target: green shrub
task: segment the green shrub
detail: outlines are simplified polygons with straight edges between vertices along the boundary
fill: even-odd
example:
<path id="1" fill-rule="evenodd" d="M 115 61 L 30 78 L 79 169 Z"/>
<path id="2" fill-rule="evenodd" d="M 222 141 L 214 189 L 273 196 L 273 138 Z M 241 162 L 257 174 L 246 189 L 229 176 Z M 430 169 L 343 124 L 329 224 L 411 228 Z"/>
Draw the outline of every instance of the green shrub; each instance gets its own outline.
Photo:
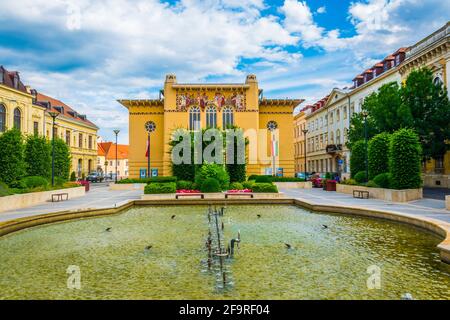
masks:
<path id="1" fill-rule="evenodd" d="M 250 175 L 247 180 L 249 181 L 252 180 L 256 180 L 256 178 L 260 175 Z"/>
<path id="2" fill-rule="evenodd" d="M 24 150 L 23 138 L 21 132 L 16 129 L 12 129 L 0 135 L 0 181 L 2 181 L 9 185 L 11 182 L 19 180 L 23 177 L 25 173 Z"/>
<path id="3" fill-rule="evenodd" d="M 278 190 L 276 186 L 272 183 L 254 183 L 252 187 L 252 191 L 256 193 L 278 193 Z"/>
<path id="4" fill-rule="evenodd" d="M 201 186 L 200 190 L 205 193 L 210 193 L 219 192 L 221 191 L 221 187 L 219 182 L 217 179 L 213 178 L 208 178 L 204 180 Z"/>
<path id="5" fill-rule="evenodd" d="M 230 180 L 229 176 L 224 167 L 224 166 L 216 164 L 203 164 L 196 173 L 195 181 L 197 185 L 202 186 L 204 181 L 209 178 L 215 178 L 219 183 L 221 190 L 225 190 L 228 188 Z"/>
<path id="6" fill-rule="evenodd" d="M 361 171 L 359 172 L 354 176 L 354 180 L 358 183 L 362 183 L 366 181 L 366 173 L 365 171 Z"/>
<path id="7" fill-rule="evenodd" d="M 369 179 L 374 179 L 374 177 L 382 173 L 388 172 L 389 168 L 389 146 L 391 134 L 387 133 L 382 133 L 375 136 L 369 141 L 368 146 L 368 161 Z"/>
<path id="8" fill-rule="evenodd" d="M 306 179 L 294 177 L 270 177 L 270 181 L 273 182 L 304 182 L 305 180 Z"/>
<path id="9" fill-rule="evenodd" d="M 38 176 L 30 176 L 22 179 L 23 183 L 25 184 L 27 188 L 31 189 L 39 187 L 47 188 L 49 185 L 49 181 L 46 179 L 42 177 Z"/>
<path id="10" fill-rule="evenodd" d="M 230 184 L 229 189 L 232 190 L 242 190 L 244 189 L 243 184 L 242 184 L 238 182 L 233 182 L 231 183 Z"/>
<path id="11" fill-rule="evenodd" d="M 372 180 L 371 180 L 367 182 L 366 186 L 368 187 L 375 188 L 379 188 L 380 186 Z"/>
<path id="12" fill-rule="evenodd" d="M 250 181 L 246 181 L 242 183 L 243 188 L 246 189 L 252 189 L 253 186 L 255 182 L 254 180 L 248 180 Z"/>
<path id="13" fill-rule="evenodd" d="M 347 185 L 358 185 L 358 182 L 356 180 L 352 179 L 348 179 L 343 181 L 340 183 Z"/>
<path id="14" fill-rule="evenodd" d="M 177 181 L 177 177 L 173 176 L 160 176 L 156 177 L 155 177 L 139 179 L 129 178 L 123 179 L 117 182 L 119 184 L 123 184 L 142 183 L 151 183 L 155 182 L 160 183 L 171 182 L 175 182 Z"/>
<path id="15" fill-rule="evenodd" d="M 67 181 L 64 179 L 60 177 L 55 177 L 55 182 L 54 180 L 55 186 L 55 187 L 62 188 L 64 187 L 64 185 Z"/>
<path id="16" fill-rule="evenodd" d="M 266 175 L 259 175 L 261 176 L 257 176 L 255 180 L 256 183 L 271 183 L 272 181 L 271 177 Z"/>
<path id="17" fill-rule="evenodd" d="M 405 189 L 420 188 L 422 182 L 421 179 L 421 147 L 418 136 L 412 129 L 401 129 L 393 133 L 390 143 L 389 154 L 389 168 L 392 175 L 391 188 L 396 189 Z"/>
<path id="18" fill-rule="evenodd" d="M 356 142 L 352 145 L 350 162 L 351 178 L 355 178 L 356 174 L 360 172 L 361 171 L 365 171 L 365 142 L 362 140 Z"/>
<path id="19" fill-rule="evenodd" d="M 55 177 L 58 177 L 67 181 L 69 178 L 71 162 L 71 155 L 69 146 L 67 145 L 65 141 L 59 138 L 55 138 L 54 142 L 55 156 L 54 169 Z"/>
<path id="20" fill-rule="evenodd" d="M 27 137 L 25 145 L 25 149 L 24 158 L 26 166 L 26 174 L 29 176 L 39 176 L 47 178 L 51 178 L 51 145 L 46 138 L 35 135 L 32 135 Z"/>
<path id="21" fill-rule="evenodd" d="M 70 176 L 70 181 L 74 182 L 75 180 L 76 182 L 76 175 L 74 171 L 73 170 Z"/>
<path id="22" fill-rule="evenodd" d="M 6 183 L 2 182 L 0 182 L 0 197 L 11 195 L 12 193 L 9 188 L 7 184 L 6 186 Z"/>
<path id="23" fill-rule="evenodd" d="M 177 188 L 177 190 L 187 189 L 186 190 L 192 189 L 192 187 L 193 183 L 191 181 L 179 180 L 176 182 Z"/>
<path id="24" fill-rule="evenodd" d="M 382 188 L 390 188 L 391 181 L 392 179 L 392 175 L 389 173 L 381 173 L 374 177 L 373 181 Z"/>
<path id="25" fill-rule="evenodd" d="M 176 183 L 174 182 L 170 182 L 160 183 L 156 182 L 154 183 L 150 183 L 145 186 L 144 191 L 145 194 L 155 194 L 172 193 L 176 193 Z"/>
<path id="26" fill-rule="evenodd" d="M 17 189 L 27 189 L 27 186 L 23 180 L 19 180 L 17 181 L 13 181 L 9 184 L 10 188 Z"/>

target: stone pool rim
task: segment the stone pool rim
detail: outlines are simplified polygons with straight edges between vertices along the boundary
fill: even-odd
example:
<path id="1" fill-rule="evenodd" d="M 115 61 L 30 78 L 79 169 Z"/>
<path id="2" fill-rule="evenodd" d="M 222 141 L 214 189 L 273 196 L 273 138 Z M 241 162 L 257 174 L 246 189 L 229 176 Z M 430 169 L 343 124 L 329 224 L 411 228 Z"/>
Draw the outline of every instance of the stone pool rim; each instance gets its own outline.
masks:
<path id="1" fill-rule="evenodd" d="M 439 249 L 441 260 L 450 265 L 450 223 L 422 216 L 418 216 L 390 210 L 369 209 L 362 207 L 355 206 L 315 204 L 305 199 L 282 198 L 264 199 L 238 199 L 202 199 L 176 200 L 172 199 L 162 200 L 127 200 L 115 205 L 114 207 L 100 208 L 87 208 L 75 210 L 68 210 L 26 217 L 0 222 L 0 237 L 14 232 L 41 225 L 84 218 L 98 217 L 117 214 L 135 206 L 144 206 L 148 205 L 159 206 L 184 205 L 209 205 L 207 204 L 219 205 L 223 204 L 230 205 L 250 204 L 293 205 L 311 210 L 316 212 L 342 214 L 380 219 L 411 225 L 430 232 L 444 239 L 437 247 Z"/>

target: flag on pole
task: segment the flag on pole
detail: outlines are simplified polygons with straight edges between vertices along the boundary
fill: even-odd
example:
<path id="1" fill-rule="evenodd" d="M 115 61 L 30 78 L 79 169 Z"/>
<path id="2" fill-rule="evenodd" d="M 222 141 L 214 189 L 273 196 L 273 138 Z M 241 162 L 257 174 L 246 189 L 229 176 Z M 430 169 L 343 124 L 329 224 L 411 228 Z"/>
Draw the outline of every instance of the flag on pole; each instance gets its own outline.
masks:
<path id="1" fill-rule="evenodd" d="M 149 156 L 150 149 L 149 142 L 147 139 L 147 144 L 145 157 L 148 158 Z"/>
<path id="2" fill-rule="evenodd" d="M 278 141 L 276 141 L 275 136 L 276 135 L 272 135 L 271 148 L 271 152 L 272 156 L 278 156 Z"/>

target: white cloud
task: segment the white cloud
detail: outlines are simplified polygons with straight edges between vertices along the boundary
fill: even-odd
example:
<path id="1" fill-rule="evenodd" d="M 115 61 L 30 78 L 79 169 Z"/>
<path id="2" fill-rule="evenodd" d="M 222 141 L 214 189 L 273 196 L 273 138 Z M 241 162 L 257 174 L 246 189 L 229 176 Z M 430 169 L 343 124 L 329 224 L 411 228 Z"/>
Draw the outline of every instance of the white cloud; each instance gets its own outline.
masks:
<path id="1" fill-rule="evenodd" d="M 319 7 L 316 11 L 316 13 L 321 14 L 326 13 L 326 6 L 323 6 Z"/>

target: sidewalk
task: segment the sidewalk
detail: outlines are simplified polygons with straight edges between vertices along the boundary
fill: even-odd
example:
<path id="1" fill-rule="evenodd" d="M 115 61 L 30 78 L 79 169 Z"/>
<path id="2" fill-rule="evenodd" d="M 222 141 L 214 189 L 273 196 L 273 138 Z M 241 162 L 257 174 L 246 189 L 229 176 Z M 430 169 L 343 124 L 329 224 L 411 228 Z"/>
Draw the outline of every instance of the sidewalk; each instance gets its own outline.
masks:
<path id="1" fill-rule="evenodd" d="M 55 203 L 50 202 L 43 204 L 18 210 L 4 212 L 0 213 L 0 222 L 24 217 L 61 211 L 83 209 L 98 209 L 108 207 L 114 207 L 115 205 L 127 200 L 139 200 L 144 191 L 140 190 L 124 191 L 110 191 L 107 185 L 103 185 L 101 186 L 94 186 L 85 196 L 67 200 L 69 201 L 53 202 Z"/>
<path id="2" fill-rule="evenodd" d="M 289 197 L 307 201 L 315 204 L 332 205 L 339 205 L 364 207 L 368 209 L 388 210 L 392 210 L 404 213 L 431 218 L 443 221 L 450 223 L 450 211 L 445 209 L 445 201 L 432 199 L 422 199 L 406 203 L 396 203 L 373 199 L 355 199 L 350 195 L 334 192 L 327 192 L 317 188 L 311 189 L 280 189 L 280 191 L 284 193 Z"/>

